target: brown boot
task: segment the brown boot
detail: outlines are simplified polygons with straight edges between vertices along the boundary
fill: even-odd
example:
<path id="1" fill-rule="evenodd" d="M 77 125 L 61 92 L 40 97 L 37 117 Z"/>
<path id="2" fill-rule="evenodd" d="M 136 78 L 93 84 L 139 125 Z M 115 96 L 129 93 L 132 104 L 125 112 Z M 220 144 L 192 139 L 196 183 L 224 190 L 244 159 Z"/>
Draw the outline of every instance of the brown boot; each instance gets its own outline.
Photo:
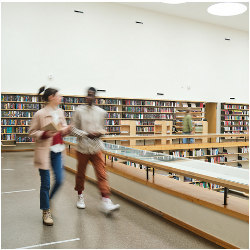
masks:
<path id="1" fill-rule="evenodd" d="M 46 210 L 43 210 L 43 223 L 48 226 L 52 226 L 53 225 L 53 221 L 50 209 Z"/>

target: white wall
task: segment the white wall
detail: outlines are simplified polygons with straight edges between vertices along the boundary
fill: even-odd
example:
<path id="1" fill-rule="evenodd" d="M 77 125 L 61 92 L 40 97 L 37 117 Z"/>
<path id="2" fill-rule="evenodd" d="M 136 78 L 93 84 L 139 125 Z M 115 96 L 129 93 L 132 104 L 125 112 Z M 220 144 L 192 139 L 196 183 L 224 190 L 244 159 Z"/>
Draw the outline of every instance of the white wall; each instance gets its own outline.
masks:
<path id="1" fill-rule="evenodd" d="M 229 97 L 236 97 L 235 102 L 248 102 L 248 33 L 222 27 L 175 17 L 115 3 L 2 3 L 2 92 L 19 92 L 36 93 L 38 88 L 43 84 L 59 88 L 63 94 L 85 94 L 85 88 L 92 85 L 100 89 L 106 89 L 104 96 L 157 98 L 156 92 L 165 92 L 164 99 L 219 101 L 230 101 Z M 83 10 L 84 14 L 74 13 L 74 9 Z M 144 21 L 143 25 L 135 24 L 135 20 Z M 53 80 L 48 79 L 49 74 L 55 75 Z M 225 37 L 232 37 L 230 42 L 224 40 Z M 187 90 L 189 84 L 191 89 Z"/>

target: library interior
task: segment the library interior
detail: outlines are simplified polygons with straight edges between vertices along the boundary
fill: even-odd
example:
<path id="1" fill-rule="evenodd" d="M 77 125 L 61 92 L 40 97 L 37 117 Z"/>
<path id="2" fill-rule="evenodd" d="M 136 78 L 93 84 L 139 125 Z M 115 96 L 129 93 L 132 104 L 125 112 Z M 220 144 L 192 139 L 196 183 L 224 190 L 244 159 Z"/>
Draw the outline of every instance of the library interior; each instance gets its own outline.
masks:
<path id="1" fill-rule="evenodd" d="M 249 249 L 249 9 L 248 1 L 203 2 L 166 0 L 161 2 L 1 2 L 1 9 L 1 66 L 1 226 L 1 248 L 15 248 L 134 249 L 205 249 L 234 248 Z"/>

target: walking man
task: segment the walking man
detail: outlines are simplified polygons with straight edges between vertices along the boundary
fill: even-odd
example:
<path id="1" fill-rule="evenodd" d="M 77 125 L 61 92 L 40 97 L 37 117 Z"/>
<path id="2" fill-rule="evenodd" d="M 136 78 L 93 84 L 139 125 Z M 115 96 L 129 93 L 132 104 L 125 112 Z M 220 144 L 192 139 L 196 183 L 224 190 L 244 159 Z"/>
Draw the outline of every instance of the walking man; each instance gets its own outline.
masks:
<path id="1" fill-rule="evenodd" d="M 110 195 L 110 189 L 108 184 L 104 161 L 102 152 L 103 148 L 103 143 L 100 138 L 105 132 L 104 127 L 104 123 L 105 117 L 107 113 L 106 111 L 94 105 L 96 89 L 92 87 L 88 89 L 86 100 L 87 105 L 82 105 L 77 108 L 75 112 L 73 117 L 72 130 L 72 134 L 77 137 L 78 142 L 77 147 L 77 157 L 78 161 L 76 178 L 75 182 L 75 189 L 78 193 L 77 207 L 82 209 L 85 208 L 84 198 L 83 194 L 85 178 L 86 168 L 89 160 L 91 161 L 95 171 L 98 182 L 98 187 L 100 191 L 101 195 L 101 199 L 100 210 L 107 214 L 112 212 L 120 208 L 120 204 L 113 204 L 109 197 Z"/>

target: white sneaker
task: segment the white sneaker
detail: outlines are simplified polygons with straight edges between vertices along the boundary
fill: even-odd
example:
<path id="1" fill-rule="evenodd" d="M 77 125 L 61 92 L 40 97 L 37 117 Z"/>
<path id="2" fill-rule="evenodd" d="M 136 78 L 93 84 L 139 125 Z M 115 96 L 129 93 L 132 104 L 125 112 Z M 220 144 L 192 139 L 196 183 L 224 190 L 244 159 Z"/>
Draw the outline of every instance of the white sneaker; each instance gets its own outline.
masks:
<path id="1" fill-rule="evenodd" d="M 79 195 L 78 194 L 77 208 L 84 209 L 85 207 L 84 199 L 83 194 Z"/>
<path id="2" fill-rule="evenodd" d="M 103 197 L 101 202 L 100 209 L 103 212 L 107 214 L 109 214 L 116 210 L 117 210 L 121 207 L 120 206 L 119 204 L 113 204 L 111 200 L 109 198 L 105 198 Z"/>

